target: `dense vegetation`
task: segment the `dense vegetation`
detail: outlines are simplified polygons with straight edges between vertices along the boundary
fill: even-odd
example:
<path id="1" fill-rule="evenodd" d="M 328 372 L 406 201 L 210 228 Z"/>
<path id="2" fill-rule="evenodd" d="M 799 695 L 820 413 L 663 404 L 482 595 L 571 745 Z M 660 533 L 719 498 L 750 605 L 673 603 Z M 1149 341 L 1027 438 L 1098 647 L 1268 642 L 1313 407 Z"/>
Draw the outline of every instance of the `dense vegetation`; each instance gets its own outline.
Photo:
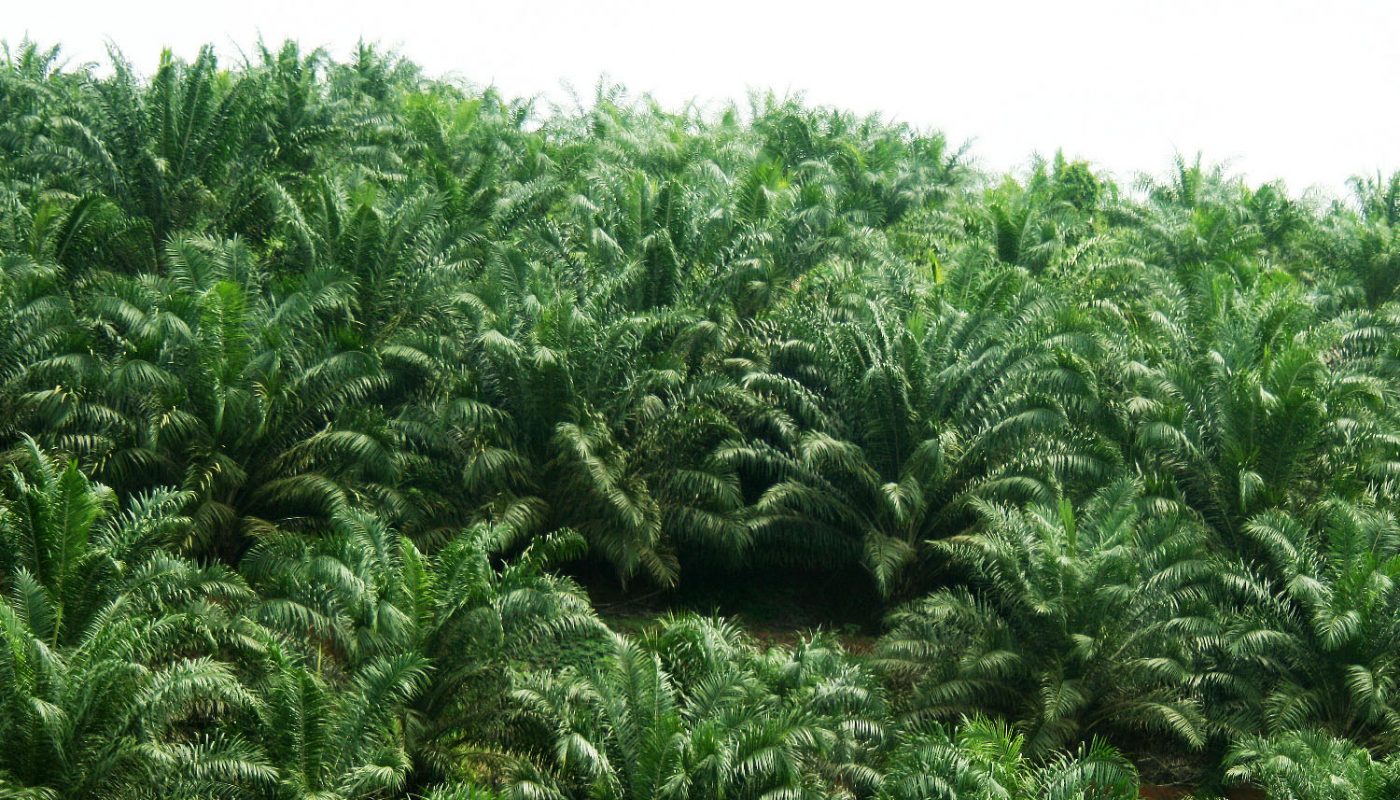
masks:
<path id="1" fill-rule="evenodd" d="M 1400 797 L 1400 482 L 1400 177 L 1356 180 L 1354 201 L 1301 198 L 1182 160 L 1167 177 L 1122 188 L 1079 161 L 1036 161 L 1021 179 L 983 176 L 940 136 L 768 96 L 720 113 L 674 112 L 608 90 L 580 109 L 548 109 L 422 76 L 410 63 L 366 46 L 343 64 L 289 45 L 220 67 L 209 50 L 141 77 L 117 56 L 109 69 L 61 66 L 56 52 L 25 43 L 5 51 L 0 90 L 0 798 L 868 799 L 1134 798 L 1140 772 L 1218 790 L 1249 781 L 1281 799 Z M 676 612 L 626 636 L 607 627 L 584 588 L 674 598 L 696 574 L 714 583 L 807 583 L 885 616 L 884 634 L 869 652 L 850 653 L 832 631 L 769 647 L 729 620 Z"/>

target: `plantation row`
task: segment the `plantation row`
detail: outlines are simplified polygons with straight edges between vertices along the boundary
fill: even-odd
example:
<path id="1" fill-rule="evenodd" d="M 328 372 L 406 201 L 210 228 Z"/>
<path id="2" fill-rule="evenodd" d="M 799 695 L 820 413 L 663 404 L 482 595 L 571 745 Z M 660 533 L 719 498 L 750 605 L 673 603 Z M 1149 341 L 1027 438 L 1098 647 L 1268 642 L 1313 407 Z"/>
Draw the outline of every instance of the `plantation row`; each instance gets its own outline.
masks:
<path id="1" fill-rule="evenodd" d="M 26 42 L 5 51 L 0 84 L 0 798 L 353 798 L 1014 800 L 1137 797 L 1139 775 L 1216 790 L 1251 783 L 1284 800 L 1400 797 L 1400 278 L 1400 177 L 1356 180 L 1348 201 L 1295 196 L 1180 159 L 1167 177 L 1121 187 L 1081 162 L 1036 160 L 1021 179 L 984 176 L 940 136 L 769 96 L 718 112 L 668 111 L 608 89 L 579 109 L 549 108 L 422 76 L 412 64 L 364 45 L 345 63 L 287 44 L 220 67 L 209 50 L 141 77 L 116 54 L 109 68 L 61 66 L 57 53 Z M 679 592 L 696 573 L 731 581 L 825 581 L 886 617 L 872 653 L 850 654 L 830 632 L 768 648 L 725 619 L 669 614 L 630 637 L 607 629 L 576 577 L 603 572 L 625 597 Z"/>

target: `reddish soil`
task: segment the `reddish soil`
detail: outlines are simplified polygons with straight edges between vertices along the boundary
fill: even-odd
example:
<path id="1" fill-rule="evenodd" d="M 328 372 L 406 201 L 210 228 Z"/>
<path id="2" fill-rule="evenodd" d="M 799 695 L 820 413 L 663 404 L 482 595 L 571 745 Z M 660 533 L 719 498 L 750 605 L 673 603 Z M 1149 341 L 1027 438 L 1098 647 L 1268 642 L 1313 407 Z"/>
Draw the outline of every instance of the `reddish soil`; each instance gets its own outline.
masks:
<path id="1" fill-rule="evenodd" d="M 1181 786 L 1145 784 L 1140 787 L 1140 797 L 1152 800 L 1180 800 L 1190 795 L 1190 789 Z M 1261 790 L 1251 787 L 1239 787 L 1228 790 L 1225 796 L 1229 800 L 1267 800 L 1265 795 Z"/>
<path id="2" fill-rule="evenodd" d="M 758 624 L 746 624 L 743 628 L 763 646 L 771 647 L 775 646 L 792 647 L 816 629 L 806 630 L 796 630 L 780 626 L 773 626 Z M 857 656 L 868 655 L 874 648 L 878 637 L 856 633 L 838 632 L 836 638 L 847 652 Z"/>

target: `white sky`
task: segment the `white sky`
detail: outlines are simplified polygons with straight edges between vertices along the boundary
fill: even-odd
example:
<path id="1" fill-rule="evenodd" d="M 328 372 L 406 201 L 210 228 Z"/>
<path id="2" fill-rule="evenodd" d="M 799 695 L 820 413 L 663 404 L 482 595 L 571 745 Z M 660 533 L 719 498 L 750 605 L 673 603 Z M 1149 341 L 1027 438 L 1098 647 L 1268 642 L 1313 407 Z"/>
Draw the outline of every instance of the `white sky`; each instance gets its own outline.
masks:
<path id="1" fill-rule="evenodd" d="M 262 36 L 273 43 L 287 36 L 343 54 L 361 37 L 396 47 L 432 74 L 452 74 L 478 84 L 493 83 L 509 94 L 560 96 L 565 80 L 589 95 L 600 74 L 671 104 L 745 98 L 749 88 L 804 92 L 807 99 L 944 131 L 955 141 L 971 140 L 980 165 L 995 170 L 1022 167 L 1033 152 L 1086 158 L 1124 180 L 1139 171 L 1164 172 L 1176 151 L 1226 162 L 1253 183 L 1283 177 L 1295 193 L 1313 185 L 1339 193 L 1348 175 L 1400 168 L 1400 3 L 1389 0 L 1147 0 L 775 1 L 554 0 L 426 2 L 419 0 L 217 0 L 213 2 L 0 0 L 0 37 L 14 43 L 27 33 L 44 44 L 61 43 L 72 61 L 100 60 L 110 39 L 143 71 L 152 69 L 163 45 L 189 57 L 203 41 L 230 55 Z"/>

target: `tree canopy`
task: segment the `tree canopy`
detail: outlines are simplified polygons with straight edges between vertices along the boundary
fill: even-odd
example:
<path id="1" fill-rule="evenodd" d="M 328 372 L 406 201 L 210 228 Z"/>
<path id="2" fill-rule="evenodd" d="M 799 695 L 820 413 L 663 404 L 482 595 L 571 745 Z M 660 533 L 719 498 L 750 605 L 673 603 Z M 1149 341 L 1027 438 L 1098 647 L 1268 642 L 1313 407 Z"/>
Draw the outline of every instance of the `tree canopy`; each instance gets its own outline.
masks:
<path id="1" fill-rule="evenodd" d="M 668 109 L 609 85 L 568 109 L 426 75 L 400 55 L 363 43 L 344 61 L 288 43 L 222 62 L 210 47 L 141 75 L 115 50 L 102 70 L 25 40 L 0 59 L 0 798 L 400 798 L 533 800 L 1134 798 L 1141 775 L 1184 779 L 1215 792 L 1248 781 L 1279 798 L 1393 798 L 1400 774 L 1400 174 L 1357 177 L 1344 200 L 1248 183 L 1194 157 L 1128 185 L 1059 154 L 1009 176 L 988 175 L 943 135 L 765 93 L 720 109 Z M 590 595 L 677 599 L 697 574 L 739 590 L 788 580 L 849 597 L 886 622 L 873 647 L 818 629 L 777 645 L 720 616 L 665 612 L 636 632 L 615 631 Z"/>

